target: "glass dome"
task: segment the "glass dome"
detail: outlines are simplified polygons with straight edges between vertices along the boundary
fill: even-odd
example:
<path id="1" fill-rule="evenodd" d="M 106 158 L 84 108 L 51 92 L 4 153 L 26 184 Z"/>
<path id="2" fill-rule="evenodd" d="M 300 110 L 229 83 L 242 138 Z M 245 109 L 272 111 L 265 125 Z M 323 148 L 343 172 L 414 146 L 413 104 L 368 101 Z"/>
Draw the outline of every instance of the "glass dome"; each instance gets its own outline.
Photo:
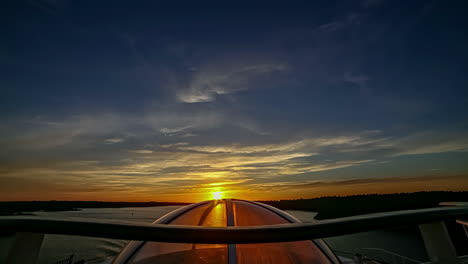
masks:
<path id="1" fill-rule="evenodd" d="M 129 244 L 128 249 L 116 259 L 116 263 L 146 264 L 161 263 L 230 263 L 259 263 L 314 263 L 319 264 L 334 263 L 335 257 L 322 241 L 312 241 L 302 241 L 275 243 L 247 244 L 196 244 L 149 242 L 141 242 L 137 245 Z M 271 225 L 299 222 L 297 219 L 275 208 L 260 203 L 230 199 L 203 202 L 189 206 L 166 216 L 154 222 L 160 224 L 183 225 L 190 225 L 212 227 Z M 124 259 L 123 255 L 128 255 Z"/>

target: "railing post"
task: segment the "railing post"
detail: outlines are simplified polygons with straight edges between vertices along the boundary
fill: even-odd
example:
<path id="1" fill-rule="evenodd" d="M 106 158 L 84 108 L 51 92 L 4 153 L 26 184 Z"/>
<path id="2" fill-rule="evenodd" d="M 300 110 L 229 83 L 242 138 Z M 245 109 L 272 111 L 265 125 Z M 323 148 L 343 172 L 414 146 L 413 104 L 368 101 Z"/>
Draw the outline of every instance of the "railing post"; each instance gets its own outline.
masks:
<path id="1" fill-rule="evenodd" d="M 466 225 L 462 225 L 463 228 L 468 239 L 468 227 Z"/>
<path id="2" fill-rule="evenodd" d="M 458 263 L 458 259 L 457 254 L 447 230 L 445 223 L 441 221 L 418 225 L 425 245 L 425 247 L 431 263 L 436 264 L 454 264 Z"/>
<path id="3" fill-rule="evenodd" d="M 27 264 L 36 264 L 37 262 L 44 235 L 45 234 L 40 233 L 16 232 L 10 239 L 10 243 L 7 257 L 6 258 L 6 264 L 14 264 L 18 263 Z"/>

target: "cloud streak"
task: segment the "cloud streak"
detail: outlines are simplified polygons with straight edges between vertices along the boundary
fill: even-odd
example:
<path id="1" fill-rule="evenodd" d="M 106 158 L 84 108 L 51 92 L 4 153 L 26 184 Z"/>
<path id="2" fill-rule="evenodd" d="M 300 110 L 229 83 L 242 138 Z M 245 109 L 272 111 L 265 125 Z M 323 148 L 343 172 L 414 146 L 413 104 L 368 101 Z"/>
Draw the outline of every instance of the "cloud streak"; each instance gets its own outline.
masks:
<path id="1" fill-rule="evenodd" d="M 187 89 L 183 89 L 178 92 L 177 95 L 178 100 L 185 103 L 191 103 L 210 102 L 215 100 L 216 96 L 229 94 L 245 90 L 247 90 L 253 86 L 249 83 L 260 77 L 264 77 L 274 73 L 281 72 L 286 70 L 286 66 L 282 64 L 253 64 L 255 65 L 233 66 L 229 67 L 229 69 L 222 70 L 217 68 L 198 71 L 195 73 Z"/>
<path id="2" fill-rule="evenodd" d="M 162 113 L 151 113 L 142 117 L 103 115 L 72 117 L 68 120 L 52 121 L 37 119 L 32 122 L 12 122 L 8 128 L 4 124 L 2 138 L 4 147 L 0 153 L 0 178 L 15 181 L 19 184 L 30 179 L 38 182 L 38 186 L 45 186 L 65 195 L 91 193 L 106 189 L 110 193 L 129 193 L 133 190 L 146 198 L 152 192 L 170 196 L 179 190 L 200 195 L 199 187 L 206 191 L 212 188 L 227 188 L 233 192 L 253 192 L 257 190 L 294 188 L 298 190 L 331 186 L 333 181 L 309 181 L 326 172 L 340 175 L 340 170 L 388 163 L 392 158 L 427 154 L 468 151 L 467 135 L 461 132 L 437 131 L 420 132 L 400 137 L 386 135 L 381 131 L 366 131 L 336 135 L 304 135 L 285 141 L 280 141 L 268 135 L 259 136 L 257 143 L 248 137 L 236 143 L 227 142 L 215 144 L 211 142 L 212 121 L 201 119 L 193 112 L 179 118 L 174 114 L 174 122 Z M 370 180 L 352 179 L 339 182 L 347 186 L 363 183 Z M 299 178 L 307 183 L 293 182 L 289 185 L 280 185 L 285 178 Z M 197 139 L 183 137 L 183 133 L 197 129 Z M 144 120 L 164 121 L 159 124 Z M 37 153 L 32 158 L 29 153 Z M 237 131 L 243 131 L 240 125 Z M 140 129 L 133 129 L 136 124 Z M 25 125 L 30 127 L 24 130 Z"/>

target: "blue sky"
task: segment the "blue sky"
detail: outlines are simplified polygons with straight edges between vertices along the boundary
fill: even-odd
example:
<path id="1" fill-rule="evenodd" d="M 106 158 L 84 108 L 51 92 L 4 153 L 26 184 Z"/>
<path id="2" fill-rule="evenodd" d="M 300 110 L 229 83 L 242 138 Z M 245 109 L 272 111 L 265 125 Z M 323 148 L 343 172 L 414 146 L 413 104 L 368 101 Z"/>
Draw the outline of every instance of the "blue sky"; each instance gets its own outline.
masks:
<path id="1" fill-rule="evenodd" d="M 147 200 L 201 200 L 212 191 L 223 191 L 228 196 L 257 199 L 309 197 L 358 193 L 428 190 L 468 190 L 468 81 L 466 77 L 468 63 L 466 1 L 307 1 L 288 4 L 264 3 L 223 6 L 219 3 L 184 3 L 163 4 L 152 1 L 72 1 L 32 0 L 3 3 L 2 14 L 0 125 L 0 176 L 2 200 L 54 199 Z"/>

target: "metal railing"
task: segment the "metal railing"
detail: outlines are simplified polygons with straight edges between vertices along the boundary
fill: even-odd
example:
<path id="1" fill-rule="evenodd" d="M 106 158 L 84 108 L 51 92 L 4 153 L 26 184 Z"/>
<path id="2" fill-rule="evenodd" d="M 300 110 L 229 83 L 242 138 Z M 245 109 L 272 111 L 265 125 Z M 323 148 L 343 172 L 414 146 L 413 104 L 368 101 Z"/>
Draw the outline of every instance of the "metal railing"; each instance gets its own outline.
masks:
<path id="1" fill-rule="evenodd" d="M 378 252 L 379 256 L 378 260 L 384 260 L 389 263 L 396 264 L 421 264 L 425 263 L 417 260 L 407 257 L 394 252 L 379 248 L 361 248 L 362 251 Z M 372 255 L 366 254 L 364 255 L 368 256 Z"/>
<path id="2" fill-rule="evenodd" d="M 71 254 L 70 256 L 65 259 L 63 259 L 54 263 L 55 264 L 80 264 L 87 263 L 95 261 L 101 261 L 115 256 L 115 254 L 110 254 L 93 258 L 87 259 L 81 259 L 77 261 L 74 262 L 75 254 Z"/>
<path id="3" fill-rule="evenodd" d="M 35 263 L 41 246 L 44 234 L 52 234 L 85 236 L 129 240 L 151 241 L 181 243 L 228 244 L 262 243 L 296 241 L 316 239 L 389 228 L 401 227 L 411 225 L 419 225 L 429 257 L 433 263 L 458 263 L 458 258 L 448 235 L 444 221 L 449 220 L 454 220 L 468 216 L 468 207 L 448 207 L 402 211 L 356 216 L 304 224 L 300 223 L 273 225 L 268 226 L 218 227 L 183 226 L 159 224 L 146 224 L 115 221 L 92 221 L 15 217 L 8 217 L 0 218 L 0 229 L 3 235 L 7 234 L 12 240 L 6 263 Z M 28 254 L 23 253 L 28 250 Z"/>
<path id="4" fill-rule="evenodd" d="M 341 256 L 354 259 L 358 259 L 362 260 L 373 261 L 376 263 L 383 263 L 381 262 L 392 264 L 422 264 L 426 263 L 399 254 L 394 252 L 379 248 L 360 248 L 355 250 L 357 251 L 353 252 L 338 250 L 334 250 L 334 252 Z M 368 251 L 372 253 L 367 255 L 366 251 Z M 375 250 L 374 254 L 371 252 Z"/>
<path id="5" fill-rule="evenodd" d="M 465 234 L 468 238 L 468 221 L 464 220 L 459 220 L 461 219 L 457 220 L 457 223 L 463 226 L 464 232 L 465 230 Z"/>
<path id="6" fill-rule="evenodd" d="M 468 216 L 468 207 L 451 207 L 449 208 L 439 208 L 423 209 L 374 214 L 320 221 L 319 223 L 300 223 L 244 227 L 209 227 L 132 223 L 120 221 L 95 221 L 51 219 L 24 217 L 7 217 L 0 219 L 0 228 L 11 233 L 21 232 L 99 237 L 116 239 L 184 243 L 223 244 L 235 244 L 258 243 L 281 242 L 307 240 L 337 236 L 380 229 L 427 223 L 450 219 L 454 220 L 461 217 Z"/>

